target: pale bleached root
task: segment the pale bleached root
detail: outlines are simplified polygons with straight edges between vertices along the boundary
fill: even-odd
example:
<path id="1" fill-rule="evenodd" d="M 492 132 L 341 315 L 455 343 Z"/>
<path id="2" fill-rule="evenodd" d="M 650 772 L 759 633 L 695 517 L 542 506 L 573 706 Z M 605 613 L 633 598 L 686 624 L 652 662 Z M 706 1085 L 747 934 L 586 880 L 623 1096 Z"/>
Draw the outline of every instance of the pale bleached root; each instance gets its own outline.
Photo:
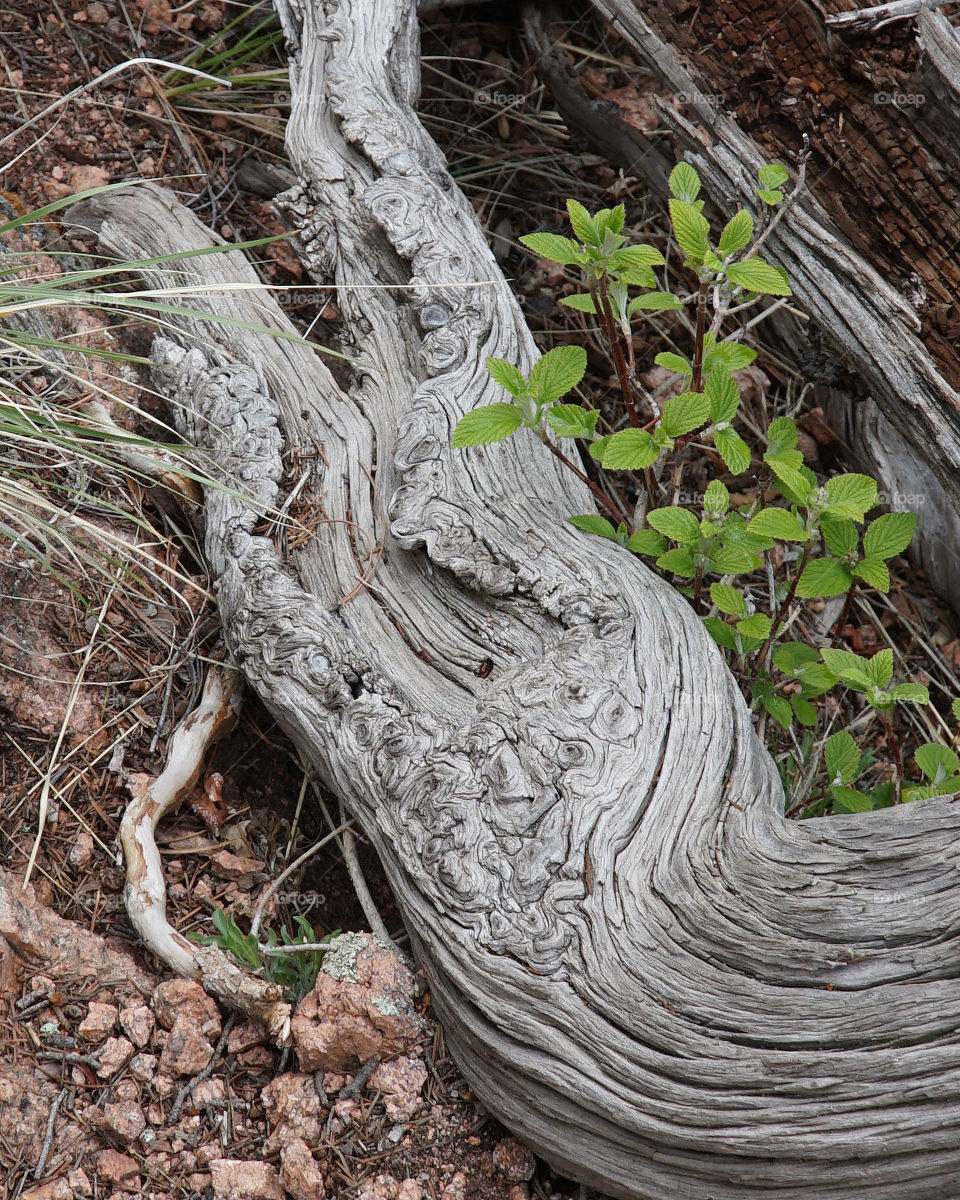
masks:
<path id="1" fill-rule="evenodd" d="M 168 923 L 165 908 L 166 891 L 160 856 L 155 841 L 155 829 L 164 815 L 175 810 L 198 782 L 208 748 L 233 726 L 240 706 L 242 683 L 236 671 L 215 663 L 209 670 L 199 705 L 184 720 L 170 737 L 164 771 L 144 789 L 137 790 L 123 815 L 120 833 L 126 863 L 125 906 L 131 922 L 145 946 L 179 975 L 200 981 L 205 990 L 239 1012 L 262 1022 L 280 1045 L 289 1043 L 291 1007 L 282 1000 L 282 989 L 241 969 L 216 947 L 193 944 Z"/>

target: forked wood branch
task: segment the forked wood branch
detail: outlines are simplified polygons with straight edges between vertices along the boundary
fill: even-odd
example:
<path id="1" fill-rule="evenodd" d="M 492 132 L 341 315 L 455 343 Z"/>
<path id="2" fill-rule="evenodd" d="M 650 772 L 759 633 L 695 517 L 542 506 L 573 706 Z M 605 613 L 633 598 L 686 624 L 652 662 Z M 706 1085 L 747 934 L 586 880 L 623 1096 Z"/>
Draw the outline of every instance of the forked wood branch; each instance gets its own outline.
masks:
<path id="1" fill-rule="evenodd" d="M 529 368 L 537 351 L 474 216 L 413 110 L 419 82 L 413 6 L 390 0 L 280 6 L 293 57 L 289 156 L 301 182 L 284 200 L 317 280 L 333 279 L 358 362 L 344 392 L 310 351 L 229 327 L 180 323 L 207 348 L 157 344 L 158 375 L 188 436 L 210 452 L 234 490 L 208 492 L 206 544 L 227 638 L 242 672 L 378 848 L 454 1055 L 487 1107 L 561 1169 L 602 1191 L 639 1200 L 942 1198 L 960 1173 L 960 995 L 956 983 L 960 805 L 944 800 L 801 824 L 786 821 L 779 778 L 720 654 L 683 597 L 632 557 L 572 529 L 565 516 L 590 510 L 590 498 L 532 436 L 465 453 L 450 451 L 451 428 L 464 410 L 497 398 L 483 361 L 492 354 Z M 149 256 L 199 245 L 213 237 L 159 188 L 91 199 L 82 213 L 112 251 Z M 308 462 L 313 533 L 285 556 L 264 531 Z M 191 260 L 197 279 L 253 277 L 237 253 Z M 267 292 L 242 296 L 255 321 L 288 328 Z M 383 560 L 370 584 L 344 603 L 368 565 L 365 546 L 384 541 Z"/>

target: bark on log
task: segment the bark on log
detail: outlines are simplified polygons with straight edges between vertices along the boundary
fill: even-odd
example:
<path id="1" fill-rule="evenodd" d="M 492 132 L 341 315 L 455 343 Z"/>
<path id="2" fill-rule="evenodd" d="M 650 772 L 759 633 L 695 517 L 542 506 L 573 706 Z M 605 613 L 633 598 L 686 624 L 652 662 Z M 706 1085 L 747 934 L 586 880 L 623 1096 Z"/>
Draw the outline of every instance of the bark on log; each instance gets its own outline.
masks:
<path id="1" fill-rule="evenodd" d="M 785 821 L 779 779 L 720 654 L 682 597 L 630 555 L 576 532 L 564 520 L 591 500 L 531 436 L 464 454 L 449 450 L 450 431 L 462 412 L 496 397 L 483 365 L 489 354 L 530 366 L 536 349 L 473 215 L 413 112 L 419 80 L 413 6 L 392 0 L 344 0 L 280 8 L 293 52 L 289 154 L 302 183 L 286 202 L 317 275 L 333 274 L 360 364 L 346 393 L 303 348 L 205 324 L 212 353 L 160 343 L 155 356 L 188 435 L 210 449 L 236 490 L 207 496 L 207 546 L 228 641 L 247 678 L 379 849 L 456 1059 L 488 1107 L 562 1170 L 606 1192 L 639 1200 L 850 1199 L 944 1200 L 960 1176 L 960 1001 L 957 982 L 960 804 L 944 800 L 801 824 Z M 150 256 L 212 239 L 159 188 L 94 197 L 84 210 L 110 250 Z M 323 447 L 317 479 L 326 518 L 287 562 L 257 524 L 298 482 L 283 471 L 282 447 L 308 452 Z M 344 603 L 357 575 L 353 529 L 384 539 L 383 561 L 370 586 Z M 252 275 L 237 254 L 192 259 L 191 273 Z M 266 292 L 256 297 L 256 320 L 285 326 Z M 883 289 L 876 303 L 902 325 L 902 310 Z"/>

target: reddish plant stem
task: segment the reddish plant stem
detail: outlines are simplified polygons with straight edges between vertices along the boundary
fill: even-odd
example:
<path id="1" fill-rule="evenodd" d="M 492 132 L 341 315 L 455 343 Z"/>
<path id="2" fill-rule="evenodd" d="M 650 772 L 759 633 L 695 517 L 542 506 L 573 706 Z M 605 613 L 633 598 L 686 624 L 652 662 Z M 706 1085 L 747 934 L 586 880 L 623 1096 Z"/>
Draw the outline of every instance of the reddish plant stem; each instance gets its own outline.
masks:
<path id="1" fill-rule="evenodd" d="M 902 760 L 899 743 L 896 738 L 892 722 L 886 714 L 880 713 L 881 720 L 884 726 L 894 756 L 895 766 L 895 790 L 893 804 L 898 805 L 901 801 L 901 795 L 903 772 Z"/>
<path id="2" fill-rule="evenodd" d="M 635 428 L 639 428 L 640 422 L 634 401 L 628 372 L 609 297 L 607 277 L 601 275 L 595 289 L 591 287 L 595 305 L 599 310 L 613 357 L 623 399 L 631 424 Z"/>
<path id="3" fill-rule="evenodd" d="M 849 587 L 844 605 L 834 629 L 832 643 L 832 647 L 835 647 L 842 637 L 842 632 L 851 610 L 854 596 L 859 581 L 855 578 Z"/>
<path id="4" fill-rule="evenodd" d="M 541 440 L 550 452 L 588 486 L 597 499 L 618 524 L 622 522 L 630 529 L 631 525 L 630 521 L 600 488 L 589 477 L 543 434 L 541 434 Z"/>
<path id="5" fill-rule="evenodd" d="M 708 282 L 701 282 L 697 296 L 697 306 L 696 337 L 691 390 L 699 393 L 702 389 L 702 375 L 704 343 L 705 339 L 705 321 L 707 298 L 709 287 Z"/>
<path id="6" fill-rule="evenodd" d="M 698 565 L 695 577 L 693 600 L 694 611 L 700 616 L 702 608 L 701 603 L 701 598 L 703 579 L 703 569 L 702 565 Z"/>
<path id="7" fill-rule="evenodd" d="M 799 580 L 809 560 L 812 550 L 813 543 L 815 539 L 811 538 L 805 545 L 801 559 L 796 572 L 792 580 L 787 596 L 775 615 L 770 631 L 758 654 L 756 661 L 761 664 L 765 661 L 768 652 L 787 613 L 794 598 Z"/>

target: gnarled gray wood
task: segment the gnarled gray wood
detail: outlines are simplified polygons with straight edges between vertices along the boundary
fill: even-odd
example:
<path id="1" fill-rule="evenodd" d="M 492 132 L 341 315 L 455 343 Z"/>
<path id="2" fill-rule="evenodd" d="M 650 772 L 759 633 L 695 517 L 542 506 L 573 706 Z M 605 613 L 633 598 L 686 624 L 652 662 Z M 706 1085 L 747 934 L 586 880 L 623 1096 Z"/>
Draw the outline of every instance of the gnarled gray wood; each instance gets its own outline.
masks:
<path id="1" fill-rule="evenodd" d="M 247 678 L 363 826 L 382 857 L 455 1056 L 487 1106 L 559 1167 L 604 1191 L 641 1200 L 940 1198 L 953 1195 L 960 1170 L 959 805 L 943 800 L 799 825 L 785 821 L 779 779 L 719 653 L 684 599 L 632 557 L 564 522 L 591 502 L 531 436 L 463 454 L 449 449 L 450 430 L 463 411 L 496 397 L 483 363 L 492 354 L 529 366 L 536 351 L 473 215 L 416 118 L 417 66 L 414 14 L 393 0 L 282 8 L 294 55 L 289 153 L 302 183 L 286 200 L 316 273 L 333 274 L 359 361 L 352 387 L 341 395 L 320 362 L 296 347 L 205 325 L 210 351 L 157 344 L 158 373 L 190 436 L 209 449 L 238 491 L 208 494 L 207 546 L 228 641 Z M 151 186 L 87 201 L 84 217 L 113 251 L 151 255 L 210 238 L 168 195 Z M 324 447 L 319 486 L 329 520 L 287 562 L 257 529 L 263 509 L 283 499 L 281 450 L 313 439 Z M 365 593 L 341 602 L 356 573 L 351 521 L 385 539 L 383 564 Z M 250 277 L 237 254 L 191 260 L 191 272 Z M 277 308 L 261 293 L 256 319 L 282 325 Z M 363 468 L 391 510 L 387 530 Z"/>

